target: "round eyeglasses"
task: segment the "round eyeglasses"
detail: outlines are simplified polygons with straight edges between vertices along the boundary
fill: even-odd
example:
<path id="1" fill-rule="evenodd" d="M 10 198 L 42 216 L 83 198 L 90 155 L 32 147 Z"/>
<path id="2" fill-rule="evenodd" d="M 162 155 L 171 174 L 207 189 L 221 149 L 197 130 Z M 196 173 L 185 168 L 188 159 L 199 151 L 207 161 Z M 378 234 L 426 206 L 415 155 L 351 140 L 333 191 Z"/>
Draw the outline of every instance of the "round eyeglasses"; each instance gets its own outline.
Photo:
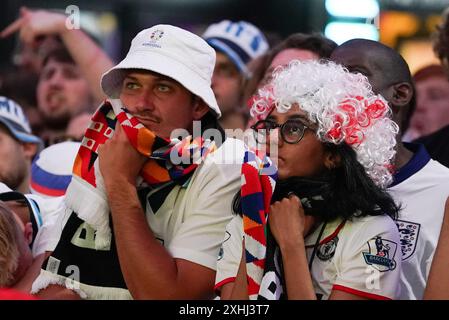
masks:
<path id="1" fill-rule="evenodd" d="M 302 122 L 294 119 L 290 119 L 282 124 L 278 124 L 271 120 L 263 120 L 259 121 L 251 127 L 254 131 L 253 131 L 256 142 L 260 144 L 265 144 L 268 140 L 272 130 L 275 130 L 276 128 L 280 128 L 280 133 L 283 140 L 287 143 L 291 144 L 295 144 L 299 142 L 304 136 L 305 130 L 310 128 Z"/>

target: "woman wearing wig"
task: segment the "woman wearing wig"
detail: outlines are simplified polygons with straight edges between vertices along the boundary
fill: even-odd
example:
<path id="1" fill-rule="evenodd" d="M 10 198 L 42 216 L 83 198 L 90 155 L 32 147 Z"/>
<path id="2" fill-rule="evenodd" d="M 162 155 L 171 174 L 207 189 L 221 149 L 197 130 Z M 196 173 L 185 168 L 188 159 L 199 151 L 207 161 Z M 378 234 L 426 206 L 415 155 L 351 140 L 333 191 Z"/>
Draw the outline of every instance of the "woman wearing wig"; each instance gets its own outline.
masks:
<path id="1" fill-rule="evenodd" d="M 392 161 L 394 156 L 395 138 L 398 128 L 390 118 L 390 110 L 384 98 L 373 93 L 367 79 L 359 74 L 351 74 L 341 66 L 331 62 L 293 61 L 288 66 L 276 70 L 272 82 L 260 90 L 252 100 L 251 114 L 259 120 L 253 127 L 257 143 L 269 143 L 271 158 L 275 159 L 273 148 L 277 146 L 278 178 L 271 200 L 270 183 L 266 181 L 259 184 L 246 173 L 261 165 L 242 167 L 242 192 L 235 197 L 234 210 L 238 213 L 228 226 L 218 261 L 215 289 L 223 299 L 331 299 L 394 299 L 398 295 L 401 255 L 398 230 L 393 220 L 399 209 L 384 189 L 392 180 Z M 267 178 L 259 171 L 257 179 Z"/>

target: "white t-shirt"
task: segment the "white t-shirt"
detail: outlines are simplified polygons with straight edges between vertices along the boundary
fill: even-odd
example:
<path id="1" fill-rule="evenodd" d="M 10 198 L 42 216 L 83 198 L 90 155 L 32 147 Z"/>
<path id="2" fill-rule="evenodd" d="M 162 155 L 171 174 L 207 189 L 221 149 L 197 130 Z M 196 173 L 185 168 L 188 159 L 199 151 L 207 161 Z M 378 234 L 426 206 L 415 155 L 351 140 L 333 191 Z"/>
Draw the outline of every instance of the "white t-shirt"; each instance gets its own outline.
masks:
<path id="1" fill-rule="evenodd" d="M 34 200 L 38 207 L 39 213 L 40 213 L 41 223 L 39 227 L 38 232 L 34 241 L 32 249 L 33 256 L 35 257 L 47 251 L 52 251 L 54 248 L 53 241 L 56 223 L 64 210 L 63 197 L 45 198 L 38 195 L 30 194 L 26 195 L 30 202 Z"/>
<path id="2" fill-rule="evenodd" d="M 422 299 L 436 246 L 438 241 L 444 213 L 445 203 L 449 195 L 449 169 L 430 158 L 424 147 L 420 146 L 413 157 L 395 176 L 395 180 L 388 190 L 397 203 L 402 206 L 397 223 L 400 235 L 403 256 L 400 299 Z M 418 146 L 406 144 L 410 150 Z"/>
<path id="3" fill-rule="evenodd" d="M 226 227 L 226 232 L 219 251 L 217 262 L 217 268 L 214 291 L 220 291 L 222 286 L 227 283 L 235 281 L 242 255 L 242 242 L 244 237 L 243 226 L 243 218 L 236 214 Z"/>
<path id="4" fill-rule="evenodd" d="M 226 224 L 232 219 L 232 201 L 236 193 L 240 190 L 241 178 L 241 167 L 245 150 L 245 146 L 242 141 L 228 137 L 219 149 L 206 157 L 205 161 L 200 164 L 192 176 L 184 186 L 177 185 L 171 190 L 155 214 L 147 201 L 145 212 L 148 223 L 155 236 L 167 249 L 173 257 L 187 260 L 215 270 L 218 252 L 224 235 Z M 61 235 L 63 228 L 71 214 L 70 209 L 60 214 L 56 230 L 51 241 L 51 247 L 55 248 Z M 159 190 L 155 189 L 146 195 L 146 199 Z"/>
<path id="5" fill-rule="evenodd" d="M 394 222 L 389 216 L 367 216 L 343 223 L 339 220 L 328 224 L 325 229 L 313 261 L 311 273 L 316 294 L 319 299 L 328 299 L 333 289 L 372 299 L 394 299 L 398 297 L 399 281 L 401 270 L 399 236 Z M 305 239 L 308 261 L 310 261 L 312 254 L 321 226 L 319 226 L 314 232 Z"/>
<path id="6" fill-rule="evenodd" d="M 21 195 L 26 197 L 26 199 L 31 210 L 30 215 L 30 220 L 37 229 L 37 234 L 35 235 L 32 247 L 32 254 L 34 258 L 46 251 L 50 251 L 54 248 L 53 241 L 53 237 L 54 227 L 57 220 L 64 207 L 63 204 L 63 197 L 45 198 L 38 195 L 30 194 Z M 12 192 L 12 190 L 4 184 L 0 182 L 0 194 Z"/>
<path id="7" fill-rule="evenodd" d="M 232 200 L 240 189 L 241 181 L 241 167 L 245 149 L 243 142 L 229 137 L 219 149 L 207 157 L 205 161 L 196 170 L 187 186 L 175 186 L 157 212 L 153 212 L 151 206 L 147 204 L 146 213 L 146 218 L 156 238 L 166 247 L 173 257 L 188 260 L 215 270 L 218 252 L 224 235 L 226 226 L 232 218 Z M 147 198 L 152 194 L 148 193 Z"/>
<path id="8" fill-rule="evenodd" d="M 317 298 L 327 300 L 332 290 L 339 290 L 372 299 L 393 299 L 398 297 L 399 281 L 401 269 L 399 242 L 399 237 L 396 226 L 392 219 L 386 216 L 369 216 L 342 223 L 341 219 L 327 224 L 324 231 L 313 262 L 311 274 Z M 242 253 L 243 226 L 241 216 L 237 216 L 228 224 L 226 234 L 218 260 L 215 289 L 220 291 L 220 287 L 227 283 L 235 280 Z M 276 299 L 281 295 L 278 274 L 274 273 L 264 275 L 261 285 L 260 294 L 269 299 Z M 321 224 L 316 230 L 305 239 L 307 258 L 310 261 L 314 247 L 322 226 Z"/>

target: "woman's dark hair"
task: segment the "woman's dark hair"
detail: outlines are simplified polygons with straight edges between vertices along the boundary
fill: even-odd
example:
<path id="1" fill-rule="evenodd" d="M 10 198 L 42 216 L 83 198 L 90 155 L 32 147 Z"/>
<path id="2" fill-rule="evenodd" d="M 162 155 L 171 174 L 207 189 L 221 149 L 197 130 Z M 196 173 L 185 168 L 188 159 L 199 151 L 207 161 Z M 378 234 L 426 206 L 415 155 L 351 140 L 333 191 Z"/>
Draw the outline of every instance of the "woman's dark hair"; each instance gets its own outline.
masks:
<path id="1" fill-rule="evenodd" d="M 331 220 L 339 216 L 345 218 L 349 218 L 352 216 L 367 216 L 387 214 L 394 219 L 396 218 L 400 209 L 393 199 L 387 191 L 377 186 L 367 174 L 363 166 L 357 160 L 356 152 L 349 146 L 345 143 L 337 145 L 326 143 L 326 149 L 335 154 L 341 157 L 341 161 L 340 166 L 332 170 L 333 180 L 333 191 L 330 196 L 329 201 L 330 207 L 335 209 Z"/>
<path id="2" fill-rule="evenodd" d="M 307 186 L 315 190 L 317 196 L 322 196 L 324 201 L 317 202 L 319 207 L 319 216 L 321 220 L 329 222 L 337 218 L 350 219 L 354 217 L 373 216 L 386 214 L 394 219 L 398 216 L 399 208 L 390 195 L 384 190 L 375 185 L 371 179 L 367 174 L 363 166 L 357 161 L 357 157 L 355 151 L 351 147 L 344 143 L 337 145 L 326 143 L 324 148 L 341 159 L 339 166 L 328 170 L 318 177 L 292 177 L 282 181 L 277 182 L 273 196 L 272 202 L 276 201 L 288 196 L 291 191 L 300 197 L 305 193 L 311 193 Z M 242 216 L 240 193 L 237 193 L 233 201 L 233 212 Z M 313 214 L 313 210 L 308 211 L 305 207 L 305 214 Z"/>

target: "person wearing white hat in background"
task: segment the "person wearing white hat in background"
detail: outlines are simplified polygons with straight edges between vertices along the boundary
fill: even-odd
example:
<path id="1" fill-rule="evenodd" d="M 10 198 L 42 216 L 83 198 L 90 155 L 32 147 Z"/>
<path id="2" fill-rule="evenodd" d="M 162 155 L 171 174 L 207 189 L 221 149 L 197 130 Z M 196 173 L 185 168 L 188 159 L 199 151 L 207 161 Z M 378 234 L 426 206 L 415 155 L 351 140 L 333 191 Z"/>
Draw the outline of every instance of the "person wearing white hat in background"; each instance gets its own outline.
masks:
<path id="1" fill-rule="evenodd" d="M 33 161 L 31 169 L 31 183 L 30 185 L 31 193 L 36 194 L 45 198 L 63 196 L 72 178 L 72 172 L 73 166 L 80 144 L 80 142 L 66 141 L 49 146 L 40 152 Z"/>
<path id="2" fill-rule="evenodd" d="M 183 129 L 195 137 L 193 121 L 200 120 L 202 137 L 206 140 L 206 129 L 214 129 L 225 142 L 213 138 L 218 148 L 210 152 L 193 170 L 181 185 L 172 179 L 160 187 L 139 188 L 135 181 L 148 158 L 143 156 L 131 145 L 129 136 L 122 122 L 115 124 L 115 133 L 98 148 L 99 169 L 104 182 L 113 230 L 109 247 L 97 249 L 99 233 L 75 212 L 69 210 L 62 225 L 60 240 L 56 243 L 52 254 L 44 264 L 39 277 L 33 284 L 33 292 L 43 298 L 132 299 L 212 299 L 216 264 L 216 257 L 225 232 L 225 227 L 232 217 L 231 201 L 234 195 L 240 188 L 240 169 L 245 147 L 242 141 L 226 137 L 217 120 L 221 114 L 211 87 L 211 80 L 215 62 L 215 52 L 203 39 L 187 31 L 171 25 L 157 25 L 136 34 L 126 58 L 102 76 L 101 86 L 112 103 L 122 104 L 121 110 L 133 118 L 127 122 L 137 121 L 140 128 L 154 133 L 157 137 L 170 138 L 175 129 Z M 81 276 L 75 283 L 76 287 L 67 286 L 65 266 L 76 265 Z M 66 200 L 74 196 L 71 191 L 78 181 L 74 174 L 66 194 Z M 88 129 L 82 142 L 83 147 L 87 142 Z M 94 121 L 89 128 L 96 128 Z M 97 159 L 97 152 L 92 159 Z"/>
<path id="3" fill-rule="evenodd" d="M 31 163 L 33 158 L 42 146 L 42 141 L 36 136 L 32 134 L 29 123 L 21 107 L 14 101 L 3 96 L 0 96 L 0 160 L 0 182 L 4 183 L 13 190 L 25 193 L 29 193 L 30 175 Z"/>
<path id="4" fill-rule="evenodd" d="M 257 27 L 250 23 L 245 21 L 232 22 L 228 20 L 224 20 L 220 22 L 212 24 L 207 28 L 202 37 L 216 50 L 217 57 L 212 80 L 212 87 L 222 114 L 220 122 L 223 128 L 230 129 L 245 128 L 246 122 L 243 112 L 246 110 L 243 95 L 245 84 L 250 77 L 250 73 L 247 67 L 249 62 L 265 53 L 270 48 L 264 35 Z"/>

